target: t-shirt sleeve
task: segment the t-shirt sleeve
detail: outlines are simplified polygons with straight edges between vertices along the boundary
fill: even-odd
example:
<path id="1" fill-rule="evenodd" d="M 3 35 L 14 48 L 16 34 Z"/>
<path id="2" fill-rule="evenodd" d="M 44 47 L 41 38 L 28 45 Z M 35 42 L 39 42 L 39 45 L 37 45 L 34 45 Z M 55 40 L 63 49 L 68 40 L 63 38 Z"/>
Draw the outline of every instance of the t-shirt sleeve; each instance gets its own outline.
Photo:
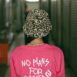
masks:
<path id="1" fill-rule="evenodd" d="M 10 77 L 18 77 L 16 73 L 16 72 L 13 59 L 11 55 L 10 58 Z"/>
<path id="2" fill-rule="evenodd" d="M 61 49 L 58 49 L 59 54 L 58 52 L 56 58 L 57 61 L 56 62 L 56 69 L 57 77 L 65 77 L 65 66 L 64 59 L 64 55 Z"/>

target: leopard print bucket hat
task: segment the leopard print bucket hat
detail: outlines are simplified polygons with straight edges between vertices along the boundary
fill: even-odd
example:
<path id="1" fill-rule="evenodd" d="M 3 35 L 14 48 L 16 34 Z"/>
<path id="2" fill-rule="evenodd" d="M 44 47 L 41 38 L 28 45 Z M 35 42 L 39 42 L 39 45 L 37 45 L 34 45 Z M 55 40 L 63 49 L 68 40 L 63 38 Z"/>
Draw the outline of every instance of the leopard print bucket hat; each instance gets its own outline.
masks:
<path id="1" fill-rule="evenodd" d="M 23 31 L 27 36 L 36 38 L 40 38 L 48 35 L 48 34 L 52 28 L 51 22 L 50 21 L 48 17 L 48 13 L 44 10 L 39 9 L 35 9 L 31 11 L 30 11 L 27 16 L 25 23 L 23 27 Z"/>

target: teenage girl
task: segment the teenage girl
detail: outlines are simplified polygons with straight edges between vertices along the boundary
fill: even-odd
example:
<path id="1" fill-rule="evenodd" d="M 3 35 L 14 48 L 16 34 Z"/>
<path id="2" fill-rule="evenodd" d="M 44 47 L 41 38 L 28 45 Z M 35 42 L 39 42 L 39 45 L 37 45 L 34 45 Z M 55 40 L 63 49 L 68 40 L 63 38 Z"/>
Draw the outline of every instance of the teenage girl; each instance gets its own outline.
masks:
<path id="1" fill-rule="evenodd" d="M 27 16 L 25 23 L 23 27 L 23 32 L 24 30 L 25 35 L 28 35 L 26 36 L 33 39 L 28 43 L 26 45 L 22 45 L 15 48 L 12 52 L 10 56 L 10 77 L 65 77 L 64 61 L 64 56 L 62 50 L 58 47 L 54 45 L 45 43 L 44 44 L 43 37 L 47 36 L 52 29 L 52 26 L 50 21 L 48 17 L 48 13 L 47 12 L 43 10 L 36 9 L 31 11 L 30 11 Z"/>

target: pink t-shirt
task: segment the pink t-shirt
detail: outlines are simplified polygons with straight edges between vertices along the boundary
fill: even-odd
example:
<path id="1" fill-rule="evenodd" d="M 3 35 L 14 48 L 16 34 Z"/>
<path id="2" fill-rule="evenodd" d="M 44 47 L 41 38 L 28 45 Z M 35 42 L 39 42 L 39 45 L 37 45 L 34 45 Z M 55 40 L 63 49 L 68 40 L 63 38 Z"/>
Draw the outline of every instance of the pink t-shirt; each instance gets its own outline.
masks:
<path id="1" fill-rule="evenodd" d="M 44 44 L 34 46 L 26 45 L 19 46 L 14 49 L 10 56 L 10 77 L 65 77 L 64 61 L 64 58 L 63 53 L 61 49 L 53 45 L 47 44 L 46 43 Z"/>

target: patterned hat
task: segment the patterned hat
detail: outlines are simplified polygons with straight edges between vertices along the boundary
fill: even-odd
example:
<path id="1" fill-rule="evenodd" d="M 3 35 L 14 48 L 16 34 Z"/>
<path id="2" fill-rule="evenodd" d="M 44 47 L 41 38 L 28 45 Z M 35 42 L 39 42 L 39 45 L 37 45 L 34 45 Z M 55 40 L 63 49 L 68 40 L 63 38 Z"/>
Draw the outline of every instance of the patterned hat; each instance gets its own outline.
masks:
<path id="1" fill-rule="evenodd" d="M 33 10 L 28 13 L 24 26 L 23 27 L 23 29 L 24 33 L 28 36 L 36 38 L 40 38 L 45 36 L 48 35 L 48 34 L 52 28 L 51 22 L 50 21 L 48 17 L 48 13 L 44 10 L 36 9 Z"/>

